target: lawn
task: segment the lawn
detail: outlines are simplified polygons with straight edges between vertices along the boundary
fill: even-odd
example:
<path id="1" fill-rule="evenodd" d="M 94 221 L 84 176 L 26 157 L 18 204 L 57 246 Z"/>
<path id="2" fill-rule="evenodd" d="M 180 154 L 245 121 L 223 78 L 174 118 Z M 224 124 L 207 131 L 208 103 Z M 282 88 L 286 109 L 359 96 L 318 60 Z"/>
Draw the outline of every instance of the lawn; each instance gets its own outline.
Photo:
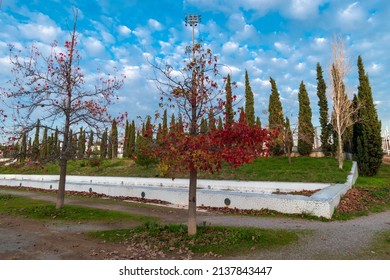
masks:
<path id="1" fill-rule="evenodd" d="M 199 178 L 234 180 L 269 181 L 310 182 L 315 182 L 334 183 L 345 182 L 352 165 L 352 161 L 345 161 L 344 170 L 340 171 L 337 167 L 337 161 L 332 158 L 318 158 L 300 157 L 292 159 L 292 164 L 289 165 L 287 157 L 270 157 L 259 159 L 253 162 L 234 169 L 226 165 L 218 172 L 214 174 L 208 174 L 200 172 Z M 151 166 L 148 168 L 137 165 L 131 160 L 126 159 L 102 160 L 97 166 L 96 162 L 87 160 L 68 161 L 68 175 L 100 176 L 156 177 L 159 173 L 156 166 Z M 0 173 L 5 174 L 46 174 L 50 175 L 59 174 L 59 167 L 57 164 L 49 163 L 41 166 L 34 165 L 12 166 L 0 166 Z M 177 178 L 188 176 L 185 174 L 175 174 L 171 175 Z"/>
<path id="2" fill-rule="evenodd" d="M 164 252 L 174 252 L 206 254 L 209 257 L 213 257 L 231 255 L 245 253 L 251 250 L 268 249 L 277 246 L 287 245 L 298 240 L 300 234 L 307 234 L 310 232 L 299 231 L 238 227 L 208 226 L 199 226 L 196 236 L 188 236 L 186 226 L 177 224 L 163 225 L 152 223 L 148 223 L 133 229 L 124 229 L 93 232 L 87 234 L 91 237 L 102 239 L 109 242 L 130 244 L 128 243 L 147 243 L 147 245 L 158 249 Z"/>
<path id="3" fill-rule="evenodd" d="M 54 203 L 40 200 L 35 200 L 18 196 L 6 194 L 0 194 L 0 213 L 3 213 L 13 215 L 20 215 L 28 218 L 74 221 L 103 221 L 124 220 L 142 222 L 155 221 L 155 219 L 150 217 L 146 217 L 139 215 L 132 214 L 109 210 L 105 210 L 79 206 L 67 205 L 60 209 L 56 209 Z"/>

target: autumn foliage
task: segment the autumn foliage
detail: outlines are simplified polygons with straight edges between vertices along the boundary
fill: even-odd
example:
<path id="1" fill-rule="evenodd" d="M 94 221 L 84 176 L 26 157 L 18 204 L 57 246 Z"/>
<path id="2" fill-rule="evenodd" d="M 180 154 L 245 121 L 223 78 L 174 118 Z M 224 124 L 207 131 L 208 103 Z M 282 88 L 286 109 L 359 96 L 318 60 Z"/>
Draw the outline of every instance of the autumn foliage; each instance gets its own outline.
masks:
<path id="1" fill-rule="evenodd" d="M 250 162 L 259 156 L 268 156 L 268 145 L 270 136 L 267 131 L 258 127 L 250 127 L 244 122 L 235 122 L 221 130 L 214 129 L 206 134 L 199 134 L 192 136 L 185 132 L 179 131 L 171 131 L 163 138 L 156 143 L 154 151 L 155 156 L 163 162 L 169 163 L 169 168 L 171 172 L 186 173 L 193 171 L 204 171 L 213 173 L 221 169 L 223 161 L 229 164 L 233 167 L 237 167 L 245 163 Z"/>

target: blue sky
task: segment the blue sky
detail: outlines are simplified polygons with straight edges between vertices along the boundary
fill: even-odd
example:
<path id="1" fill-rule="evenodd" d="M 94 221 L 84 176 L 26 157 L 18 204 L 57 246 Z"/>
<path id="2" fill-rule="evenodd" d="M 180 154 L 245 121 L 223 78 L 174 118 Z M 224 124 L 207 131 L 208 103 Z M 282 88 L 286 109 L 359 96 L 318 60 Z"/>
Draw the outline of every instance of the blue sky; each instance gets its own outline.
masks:
<path id="1" fill-rule="evenodd" d="M 389 96 L 390 80 L 390 58 L 388 54 L 390 49 L 390 2 L 382 0 L 359 1 L 343 0 L 186 0 L 133 0 L 103 1 L 85 0 L 76 1 L 44 0 L 2 0 L 0 15 L 0 73 L 2 82 L 9 78 L 8 47 L 9 42 L 21 48 L 35 40 L 41 49 L 48 48 L 53 40 L 64 42 L 72 22 L 72 5 L 79 9 L 78 29 L 80 41 L 79 45 L 86 77 L 92 78 L 97 68 L 110 72 L 114 66 L 127 75 L 124 87 L 120 92 L 120 102 L 110 109 L 114 113 L 127 111 L 130 119 L 154 113 L 158 108 L 159 93 L 150 79 L 154 77 L 152 68 L 148 62 L 160 58 L 176 65 L 182 64 L 185 47 L 191 43 L 191 28 L 184 25 L 184 16 L 188 13 L 202 14 L 202 22 L 196 30 L 196 37 L 202 40 L 219 57 L 219 61 L 230 68 L 232 79 L 238 83 L 236 94 L 242 97 L 245 69 L 248 71 L 252 88 L 255 95 L 255 110 L 263 124 L 267 123 L 267 110 L 270 91 L 269 77 L 275 78 L 281 97 L 284 111 L 295 123 L 298 110 L 298 90 L 301 80 L 305 82 L 310 98 L 314 125 L 319 125 L 316 89 L 316 62 L 322 63 L 325 78 L 328 82 L 328 69 L 331 62 L 331 45 L 333 36 L 339 34 L 344 40 L 350 65 L 350 73 L 346 81 L 348 92 L 353 93 L 357 91 L 357 56 L 362 55 L 366 71 L 369 75 L 374 97 L 383 128 L 390 127 L 390 100 Z"/>

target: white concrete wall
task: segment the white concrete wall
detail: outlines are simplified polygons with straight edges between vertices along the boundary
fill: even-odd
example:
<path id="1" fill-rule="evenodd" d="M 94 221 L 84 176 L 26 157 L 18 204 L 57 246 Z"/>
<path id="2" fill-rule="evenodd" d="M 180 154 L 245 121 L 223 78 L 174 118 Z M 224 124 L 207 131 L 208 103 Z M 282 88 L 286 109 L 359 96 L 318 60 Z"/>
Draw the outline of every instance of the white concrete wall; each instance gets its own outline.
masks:
<path id="1" fill-rule="evenodd" d="M 351 172 L 345 184 L 316 184 L 269 182 L 226 181 L 206 180 L 199 180 L 198 198 L 197 202 L 198 206 L 226 207 L 242 209 L 253 209 L 257 210 L 266 209 L 274 210 L 282 213 L 295 214 L 305 213 L 330 219 L 341 198 L 353 185 L 358 175 L 356 162 L 354 162 Z M 74 176 L 67 176 L 66 190 L 102 193 L 112 196 L 144 197 L 148 199 L 157 199 L 181 206 L 186 206 L 188 202 L 188 180 L 182 179 L 177 179 L 173 181 L 169 179 L 153 178 L 102 177 Z M 0 175 L 0 185 L 34 187 L 48 189 L 57 189 L 59 176 L 29 175 Z M 271 193 L 277 189 L 281 191 L 308 190 L 322 189 L 310 197 L 298 195 L 276 195 Z M 227 198 L 230 203 L 226 204 Z"/>

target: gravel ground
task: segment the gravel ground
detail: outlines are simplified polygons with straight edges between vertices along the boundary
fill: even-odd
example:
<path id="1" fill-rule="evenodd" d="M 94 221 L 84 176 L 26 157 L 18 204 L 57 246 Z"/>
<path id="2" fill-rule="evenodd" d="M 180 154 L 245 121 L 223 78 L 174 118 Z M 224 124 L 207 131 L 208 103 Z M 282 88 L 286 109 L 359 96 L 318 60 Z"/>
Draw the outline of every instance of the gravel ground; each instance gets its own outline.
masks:
<path id="1" fill-rule="evenodd" d="M 327 222 L 313 221 L 295 218 L 232 216 L 202 212 L 198 212 L 198 222 L 214 225 L 222 225 L 243 226 L 278 229 L 293 229 L 302 230 L 299 241 L 290 245 L 269 250 L 248 252 L 244 255 L 234 256 L 235 259 L 372 259 L 390 259 L 390 249 L 385 255 L 377 256 L 375 252 L 370 249 L 371 243 L 376 233 L 390 229 L 390 211 L 389 211 L 347 221 L 337 221 Z M 159 255 L 150 248 L 133 248 L 117 245 L 103 243 L 86 237 L 83 233 L 89 231 L 122 227 L 133 227 L 137 224 L 61 224 L 0 215 L 0 259 L 104 259 L 108 258 L 121 259 L 137 258 L 141 259 L 158 258 L 168 258 L 169 256 Z M 78 199 L 66 199 L 66 204 L 92 206 L 96 208 L 116 210 L 158 217 L 162 222 L 171 223 L 185 223 L 187 214 L 185 210 L 157 206 L 147 207 L 107 201 L 103 202 Z M 33 192 L 26 192 L 6 190 L 2 189 L 0 193 L 6 193 L 26 196 L 35 199 L 55 201 L 54 196 Z"/>

